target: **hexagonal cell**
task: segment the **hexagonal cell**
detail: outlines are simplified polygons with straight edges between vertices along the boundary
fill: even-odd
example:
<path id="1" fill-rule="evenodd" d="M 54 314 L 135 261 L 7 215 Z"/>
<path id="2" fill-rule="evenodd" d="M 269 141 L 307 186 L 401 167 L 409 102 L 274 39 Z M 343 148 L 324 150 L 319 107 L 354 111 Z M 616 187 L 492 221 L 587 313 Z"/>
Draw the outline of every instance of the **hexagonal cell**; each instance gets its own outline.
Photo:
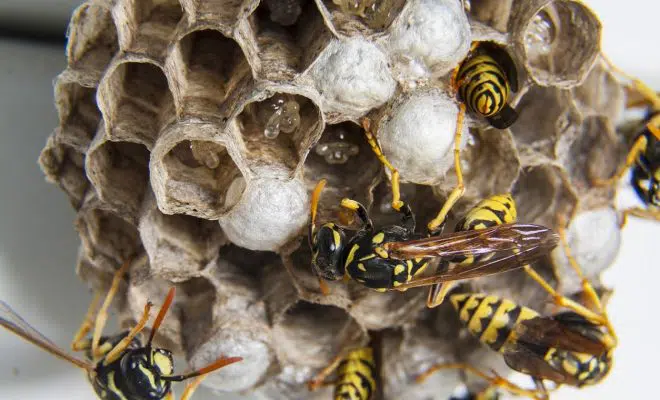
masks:
<path id="1" fill-rule="evenodd" d="M 48 181 L 56 184 L 68 195 L 71 205 L 77 210 L 82 204 L 84 197 L 89 185 L 84 169 L 85 155 L 79 151 L 67 145 L 59 144 L 59 129 L 56 133 L 50 136 L 46 145 L 39 156 L 39 163 L 42 170 L 45 174 Z"/>
<path id="2" fill-rule="evenodd" d="M 295 399 L 318 400 L 325 400 L 332 397 L 333 389 L 332 385 L 320 388 L 314 392 L 310 392 L 307 386 L 308 382 L 315 377 L 317 370 L 311 367 L 291 365 L 281 365 L 279 374 L 270 378 L 265 384 L 255 389 L 252 393 L 256 398 L 266 400 L 286 400 Z"/>
<path id="3" fill-rule="evenodd" d="M 509 23 L 509 29 L 519 53 L 523 55 L 525 66 L 533 80 L 540 85 L 568 88 L 581 83 L 593 65 L 600 50 L 601 25 L 598 19 L 588 7 L 578 1 L 566 0 L 535 0 L 523 2 L 514 2 Z"/>
<path id="4" fill-rule="evenodd" d="M 331 28 L 335 34 L 341 37 L 360 36 L 364 36 L 368 37 L 374 35 L 383 34 L 400 13 L 407 1 L 402 0 L 388 0 L 384 1 L 364 0 L 357 1 L 345 0 L 316 0 L 317 4 L 319 8 L 331 25 Z"/>
<path id="5" fill-rule="evenodd" d="M 121 21 L 119 32 L 119 40 L 122 50 L 126 52 L 145 55 L 149 58 L 163 62 L 165 57 L 168 46 L 178 23 L 183 17 L 183 10 L 178 0 L 141 1 L 135 0 L 126 0 L 121 7 L 115 7 L 114 16 L 117 21 Z"/>
<path id="6" fill-rule="evenodd" d="M 605 117 L 592 116 L 585 119 L 579 129 L 578 134 L 568 149 L 557 152 L 563 155 L 560 159 L 571 177 L 571 182 L 579 195 L 582 209 L 594 207 L 594 202 L 602 204 L 613 202 L 613 196 L 603 196 L 607 192 L 612 192 L 608 187 L 601 190 L 592 191 L 592 179 L 606 179 L 611 176 L 617 171 L 619 163 L 612 160 L 622 161 L 626 150 L 619 141 L 609 119 Z M 564 145 L 561 141 L 558 145 Z"/>
<path id="7" fill-rule="evenodd" d="M 273 332 L 273 343 L 279 362 L 285 365 L 290 364 L 301 366 L 307 366 L 320 369 L 326 367 L 333 358 L 345 347 L 365 344 L 366 336 L 357 323 L 342 309 L 332 306 L 319 305 L 300 300 L 289 308 L 274 321 Z"/>
<path id="8" fill-rule="evenodd" d="M 114 23 L 110 10 L 98 4 L 84 3 L 74 11 L 69 27 L 67 49 L 68 68 L 64 73 L 70 75 L 71 80 L 80 82 L 81 85 L 88 87 L 95 87 L 107 66 L 118 49 L 117 28 Z"/>
<path id="9" fill-rule="evenodd" d="M 221 247 L 218 254 L 218 259 L 223 260 L 233 265 L 252 276 L 259 276 L 261 273 L 264 267 L 279 262 L 279 256 L 277 253 L 269 251 L 257 251 L 249 250 L 229 243 Z"/>
<path id="10" fill-rule="evenodd" d="M 226 204 L 229 195 L 239 197 L 245 188 L 231 184 L 243 176 L 234 160 L 232 148 L 228 147 L 225 136 L 213 125 L 180 123 L 168 127 L 157 142 L 151 160 L 151 182 L 160 210 L 167 214 L 184 214 L 200 218 L 216 220 L 231 206 Z"/>
<path id="11" fill-rule="evenodd" d="M 401 200 L 409 204 L 415 216 L 417 232 L 425 234 L 425 227 L 428 222 L 435 217 L 440 210 L 445 199 L 435 195 L 433 188 L 429 186 L 406 183 L 400 186 Z M 401 214 L 393 209 L 391 205 L 392 199 L 392 195 L 391 186 L 389 181 L 383 181 L 377 185 L 373 191 L 374 202 L 370 210 L 370 216 L 376 226 L 395 225 L 401 225 Z"/>
<path id="12" fill-rule="evenodd" d="M 137 252 L 141 245 L 137 228 L 113 212 L 103 208 L 103 206 L 94 195 L 88 195 L 84 205 L 78 213 L 75 224 L 81 238 L 85 257 L 97 268 L 106 271 L 113 271 Z"/>
<path id="13" fill-rule="evenodd" d="M 569 220 L 577 204 L 577 196 L 570 185 L 565 171 L 559 167 L 550 165 L 542 165 L 530 167 L 523 167 L 513 189 L 513 196 L 517 206 L 518 220 L 525 223 L 535 223 L 550 227 L 556 226 L 558 216 L 562 216 Z"/>
<path id="14" fill-rule="evenodd" d="M 467 6 L 470 17 L 475 20 L 485 24 L 501 32 L 505 33 L 507 30 L 507 25 L 511 11 L 513 0 L 470 0 L 463 3 Z"/>
<path id="15" fill-rule="evenodd" d="M 66 144 L 74 148 L 80 152 L 85 152 L 98 128 L 99 123 L 101 119 L 101 113 L 96 103 L 96 91 L 92 88 L 85 87 L 75 82 L 68 81 L 61 75 L 57 80 L 55 84 L 55 93 L 56 105 L 59 117 L 59 123 L 60 127 L 57 135 L 59 143 Z"/>
<path id="16" fill-rule="evenodd" d="M 176 43 L 171 54 L 166 63 L 166 70 L 171 79 L 177 114 L 179 118 L 191 116 L 211 120 L 219 120 L 228 113 L 223 110 L 225 100 L 242 79 L 251 79 L 250 67 L 241 48 L 238 43 L 217 30 L 210 29 L 195 30 L 186 34 Z"/>
<path id="17" fill-rule="evenodd" d="M 173 101 L 168 85 L 168 81 L 160 67 L 150 63 L 132 62 L 116 62 L 113 69 L 108 71 L 99 88 L 99 106 L 102 110 L 105 124 L 108 131 L 109 139 L 116 141 L 129 141 L 144 144 L 148 149 L 152 148 L 162 126 L 172 119 L 171 113 Z"/>
<path id="18" fill-rule="evenodd" d="M 399 327 L 412 323 L 415 319 L 419 311 L 426 307 L 425 303 L 427 294 L 424 288 L 416 288 L 402 293 L 397 291 L 391 291 L 383 293 L 374 291 L 357 285 L 350 286 L 352 304 L 348 311 L 353 318 L 362 326 L 369 330 L 381 330 L 386 328 Z"/>
<path id="19" fill-rule="evenodd" d="M 99 198 L 113 210 L 127 220 L 136 223 L 139 212 L 148 182 L 149 174 L 149 152 L 146 147 L 137 143 L 108 141 L 104 134 L 103 125 L 92 144 L 86 158 L 85 167 L 88 178 L 97 192 Z"/>
<path id="20" fill-rule="evenodd" d="M 255 0 L 210 0 L 206 1 L 192 0 L 180 0 L 181 5 L 185 12 L 190 24 L 209 25 L 224 25 L 229 27 L 236 23 L 237 20 L 240 20 L 253 11 L 259 1 Z"/>
<path id="21" fill-rule="evenodd" d="M 276 81 L 290 81 L 298 74 L 305 71 L 332 39 L 332 34 L 325 25 L 323 18 L 313 1 L 305 1 L 302 5 L 301 14 L 293 24 L 285 26 L 271 20 L 271 12 L 266 2 L 262 2 L 249 17 L 249 28 L 256 39 L 257 53 L 261 65 L 254 72 L 258 78 Z"/>
<path id="22" fill-rule="evenodd" d="M 337 219 L 336 211 L 340 209 L 339 205 L 342 198 L 346 197 L 356 200 L 369 207 L 373 200 L 372 192 L 373 188 L 380 179 L 381 173 L 381 165 L 367 142 L 363 129 L 351 121 L 335 125 L 327 125 L 318 143 L 312 148 L 305 161 L 304 170 L 305 185 L 311 192 L 320 179 L 327 179 L 327 184 L 322 194 L 317 217 L 319 222 Z"/>
<path id="23" fill-rule="evenodd" d="M 587 76 L 583 83 L 571 89 L 575 99 L 576 104 L 583 115 L 598 115 L 607 117 L 613 121 L 618 121 L 625 107 L 625 91 L 623 86 L 605 65 L 605 61 L 600 60 L 594 66 Z"/>
<path id="24" fill-rule="evenodd" d="M 309 150 L 310 145 L 317 141 L 323 127 L 323 118 L 318 105 L 313 99 L 294 92 L 288 92 L 284 89 L 277 93 L 272 93 L 268 90 L 261 92 L 259 96 L 249 100 L 236 119 L 236 127 L 240 132 L 246 147 L 248 161 L 252 171 L 268 169 L 279 169 L 289 172 L 291 176 L 302 167 L 302 161 Z"/>
<path id="25" fill-rule="evenodd" d="M 574 105 L 570 92 L 554 88 L 547 88 L 534 86 L 523 96 L 517 106 L 520 115 L 518 119 L 510 128 L 516 142 L 524 149 L 529 149 L 553 159 L 555 158 L 555 150 L 556 144 L 560 137 L 567 133 L 574 133 L 575 126 L 581 122 L 581 116 Z"/>
<path id="26" fill-rule="evenodd" d="M 140 218 L 139 227 L 140 237 L 150 260 L 151 267 L 151 273 L 160 278 L 175 282 L 183 281 L 200 274 L 201 270 L 206 267 L 209 261 L 217 257 L 218 251 L 224 240 L 220 227 L 215 222 L 184 215 L 165 215 L 158 210 L 154 196 L 150 193 L 144 205 Z"/>

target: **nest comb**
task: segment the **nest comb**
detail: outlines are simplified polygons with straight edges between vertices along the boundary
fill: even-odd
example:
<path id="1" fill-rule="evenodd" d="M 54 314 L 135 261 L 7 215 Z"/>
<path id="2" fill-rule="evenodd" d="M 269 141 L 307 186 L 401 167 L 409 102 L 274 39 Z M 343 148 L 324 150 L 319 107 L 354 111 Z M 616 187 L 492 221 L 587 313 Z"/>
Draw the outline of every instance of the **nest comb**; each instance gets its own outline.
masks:
<path id="1" fill-rule="evenodd" d="M 55 99 L 60 121 L 39 158 L 47 179 L 61 187 L 78 213 L 75 223 L 81 238 L 77 273 L 87 284 L 104 288 L 114 270 L 131 254 L 143 255 L 122 292 L 120 307 L 125 322 L 135 319 L 148 299 L 159 299 L 171 284 L 179 288 L 174 308 L 156 338 L 184 356 L 192 366 L 199 367 L 221 354 L 243 357 L 245 361 L 211 375 L 203 384 L 216 390 L 251 391 L 270 399 L 327 398 L 328 392 L 307 393 L 304 382 L 330 361 L 346 338 L 365 344 L 368 330 L 383 330 L 384 398 L 446 398 L 460 381 L 458 374 L 441 374 L 418 386 L 411 378 L 437 360 L 479 360 L 478 365 L 507 373 L 498 356 L 461 334 L 456 317 L 444 307 L 425 311 L 423 290 L 382 294 L 352 285 L 333 284 L 331 296 L 321 296 L 310 266 L 310 254 L 304 242 L 311 189 L 321 177 L 329 180 L 320 208 L 320 220 L 336 219 L 339 199 L 348 196 L 369 206 L 376 223 L 393 222 L 387 177 L 367 145 L 358 119 L 370 115 L 385 153 L 401 172 L 403 196 L 424 223 L 436 212 L 455 183 L 451 156 L 458 101 L 446 93 L 450 72 L 467 54 L 472 40 L 490 40 L 504 47 L 517 65 L 520 87 L 512 101 L 522 116 L 509 130 L 494 130 L 477 118 L 467 116 L 462 153 L 467 191 L 451 214 L 458 217 L 486 195 L 511 191 L 519 206 L 519 221 L 555 226 L 557 214 L 571 221 L 569 236 L 590 277 L 596 279 L 617 253 L 619 233 L 612 189 L 591 187 L 588 171 L 613 172 L 612 158 L 622 161 L 624 151 L 613 125 L 623 109 L 624 91 L 600 56 L 600 23 L 588 8 L 573 0 L 472 0 L 467 8 L 459 0 L 387 0 L 359 11 L 349 3 L 372 5 L 370 1 L 234 0 L 88 0 L 74 12 L 69 28 L 68 66 L 55 81 Z M 541 308 L 537 288 L 519 273 L 479 280 L 474 286 Z M 539 270 L 567 290 L 578 288 L 561 255 L 557 254 Z M 603 241 L 579 241 L 597 223 Z"/>

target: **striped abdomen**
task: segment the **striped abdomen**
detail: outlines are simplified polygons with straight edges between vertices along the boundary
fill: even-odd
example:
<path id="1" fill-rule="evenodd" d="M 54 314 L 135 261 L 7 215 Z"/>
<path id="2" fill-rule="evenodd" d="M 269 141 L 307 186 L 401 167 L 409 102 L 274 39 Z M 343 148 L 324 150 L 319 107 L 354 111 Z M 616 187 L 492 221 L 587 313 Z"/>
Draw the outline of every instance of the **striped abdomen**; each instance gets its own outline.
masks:
<path id="1" fill-rule="evenodd" d="M 565 374 L 573 377 L 579 382 L 579 386 L 584 386 L 599 383 L 608 373 L 611 367 L 612 355 L 612 350 L 606 352 L 600 356 L 575 352 L 571 352 L 554 348 L 550 348 L 544 356 L 544 360 L 554 368 L 565 372 Z"/>
<path id="2" fill-rule="evenodd" d="M 470 110 L 485 117 L 490 117 L 500 112 L 504 107 L 509 97 L 510 89 L 505 73 L 502 68 L 493 57 L 482 53 L 470 58 L 461 65 L 456 78 L 460 85 L 459 90 L 459 94 Z"/>
<path id="3" fill-rule="evenodd" d="M 364 347 L 352 351 L 342 360 L 337 369 L 338 377 L 334 395 L 335 400 L 367 400 L 371 398 L 376 389 L 376 369 L 372 347 Z"/>
<path id="4" fill-rule="evenodd" d="M 458 313 L 460 319 L 474 336 L 497 352 L 504 351 L 504 344 L 511 340 L 511 333 L 515 326 L 523 321 L 540 316 L 537 312 L 526 307 L 520 306 L 509 300 L 483 294 L 461 293 L 450 296 L 451 303 Z"/>

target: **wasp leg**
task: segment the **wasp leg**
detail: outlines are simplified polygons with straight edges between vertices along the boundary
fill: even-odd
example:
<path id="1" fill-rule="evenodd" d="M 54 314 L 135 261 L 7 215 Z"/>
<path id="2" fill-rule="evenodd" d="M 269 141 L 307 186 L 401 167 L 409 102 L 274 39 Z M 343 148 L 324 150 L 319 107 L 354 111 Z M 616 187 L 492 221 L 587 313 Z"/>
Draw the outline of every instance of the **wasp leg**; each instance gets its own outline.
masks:
<path id="1" fill-rule="evenodd" d="M 110 350 L 105 356 L 104 365 L 108 365 L 115 361 L 122 356 L 127 347 L 128 347 L 137 334 L 139 334 L 144 328 L 149 319 L 152 303 L 148 302 L 144 308 L 143 314 L 139 322 L 134 326 L 126 337 L 125 337 Z"/>
<path id="2" fill-rule="evenodd" d="M 428 308 L 434 308 L 442 304 L 447 294 L 456 286 L 457 282 L 445 282 L 440 284 L 436 284 L 430 287 L 426 303 Z"/>
<path id="3" fill-rule="evenodd" d="M 371 220 L 365 207 L 357 201 L 346 198 L 341 200 L 341 206 L 347 209 L 354 211 L 358 216 L 363 225 L 363 229 L 369 230 L 373 230 L 373 223 Z"/>
<path id="4" fill-rule="evenodd" d="M 83 351 L 89 349 L 91 344 L 86 337 L 89 332 L 94 326 L 95 314 L 101 297 L 101 293 L 97 291 L 94 296 L 89 306 L 83 322 L 76 333 L 71 343 L 71 349 L 74 351 Z"/>
<path id="5" fill-rule="evenodd" d="M 308 390 L 312 391 L 316 390 L 322 386 L 330 385 L 334 383 L 326 381 L 326 379 L 339 365 L 344 357 L 343 351 L 333 359 L 328 366 L 327 366 L 316 375 L 313 379 L 308 382 Z"/>
<path id="6" fill-rule="evenodd" d="M 185 389 L 183 393 L 182 392 L 181 400 L 189 400 L 197 388 L 205 378 L 208 375 L 203 375 L 196 378 L 187 384 Z"/>
<path id="7" fill-rule="evenodd" d="M 445 223 L 449 211 L 463 195 L 465 191 L 465 186 L 464 186 L 460 160 L 460 144 L 462 136 L 462 130 L 465 113 L 465 104 L 461 103 L 459 106 L 459 110 L 457 118 L 457 125 L 454 138 L 454 166 L 457 179 L 457 184 L 448 197 L 437 216 L 430 222 L 429 222 L 427 227 L 430 235 L 434 235 L 441 230 Z"/>
<path id="8" fill-rule="evenodd" d="M 365 116 L 361 121 L 368 142 L 376 156 L 383 165 L 390 170 L 391 174 L 392 196 L 392 207 L 398 211 L 404 204 L 400 199 L 399 172 L 387 159 L 383 153 L 381 148 L 371 130 L 371 120 Z"/>
<path id="9" fill-rule="evenodd" d="M 592 185 L 597 186 L 608 186 L 619 181 L 622 177 L 635 163 L 640 154 L 644 152 L 647 146 L 648 141 L 645 135 L 640 135 L 636 140 L 627 155 L 625 164 L 612 176 L 607 179 L 592 178 L 591 181 Z"/>
<path id="10" fill-rule="evenodd" d="M 422 374 L 416 378 L 416 383 L 421 383 L 434 373 L 441 370 L 452 369 L 459 369 L 473 374 L 483 379 L 489 383 L 489 387 L 499 387 L 504 389 L 515 395 L 528 397 L 534 399 L 546 399 L 547 395 L 541 390 L 532 390 L 523 388 L 498 375 L 490 376 L 468 364 L 460 363 L 448 363 L 446 364 L 437 364 L 432 366 Z"/>
<path id="11" fill-rule="evenodd" d="M 325 179 L 321 179 L 317 184 L 312 194 L 312 198 L 310 208 L 310 222 L 308 234 L 308 242 L 311 249 L 313 246 L 313 239 L 315 234 L 316 224 L 316 217 L 321 193 L 327 182 Z M 290 276 L 295 287 L 301 292 L 301 289 L 297 283 L 293 269 L 290 264 L 285 263 L 285 266 Z M 322 294 L 327 296 L 331 292 L 327 284 L 323 279 L 319 277 L 319 284 Z"/>
<path id="12" fill-rule="evenodd" d="M 128 270 L 132 262 L 132 257 L 127 260 L 122 265 L 116 272 L 114 276 L 110 287 L 102 305 L 97 314 L 94 326 L 94 330 L 92 338 L 92 354 L 94 358 L 96 358 L 102 355 L 99 351 L 99 342 L 108 317 L 107 313 L 113 298 L 117 292 L 122 279 L 125 274 Z"/>
<path id="13" fill-rule="evenodd" d="M 622 218 L 620 224 L 620 228 L 622 228 L 626 225 L 628 217 L 632 215 L 640 218 L 649 219 L 653 220 L 660 221 L 660 210 L 655 210 L 639 208 L 630 208 L 625 210 L 624 210 L 622 214 Z"/>

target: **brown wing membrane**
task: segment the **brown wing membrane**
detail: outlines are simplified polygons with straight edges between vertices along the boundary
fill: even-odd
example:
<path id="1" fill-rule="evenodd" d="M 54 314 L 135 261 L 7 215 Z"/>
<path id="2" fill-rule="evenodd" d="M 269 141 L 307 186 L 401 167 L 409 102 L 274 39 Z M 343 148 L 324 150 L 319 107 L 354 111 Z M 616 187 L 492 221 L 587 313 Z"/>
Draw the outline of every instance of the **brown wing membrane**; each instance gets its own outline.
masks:
<path id="1" fill-rule="evenodd" d="M 559 321 L 555 320 L 550 317 L 538 317 L 523 322 L 517 326 L 516 333 L 519 341 L 532 343 L 546 347 L 554 347 L 563 350 L 589 354 L 597 356 L 602 354 L 608 350 L 605 344 L 587 337 L 567 327 Z"/>
<path id="2" fill-rule="evenodd" d="M 538 354 L 521 344 L 510 346 L 504 353 L 504 359 L 507 365 L 514 370 L 537 378 L 550 380 L 558 384 L 565 384 L 573 386 L 579 386 L 578 380 L 571 376 L 566 374 L 561 371 L 554 368 L 550 365 Z"/>
<path id="3" fill-rule="evenodd" d="M 90 363 L 79 359 L 72 356 L 61 349 L 30 325 L 24 320 L 4 302 L 0 300 L 0 325 L 24 339 L 32 343 L 55 356 L 69 362 L 78 367 L 86 370 L 90 372 L 94 370 L 94 366 Z"/>
<path id="4" fill-rule="evenodd" d="M 531 263 L 548 254 L 558 244 L 558 236 L 551 230 L 543 226 L 530 224 L 507 224 L 476 231 L 464 231 L 438 237 L 434 237 L 411 241 L 390 243 L 385 245 L 389 252 L 390 257 L 400 259 L 409 259 L 417 257 L 446 257 L 486 255 L 491 255 L 469 265 L 454 264 L 447 270 L 433 276 L 417 278 L 396 288 L 401 289 L 431 285 L 444 282 L 475 278 L 510 271 Z"/>

